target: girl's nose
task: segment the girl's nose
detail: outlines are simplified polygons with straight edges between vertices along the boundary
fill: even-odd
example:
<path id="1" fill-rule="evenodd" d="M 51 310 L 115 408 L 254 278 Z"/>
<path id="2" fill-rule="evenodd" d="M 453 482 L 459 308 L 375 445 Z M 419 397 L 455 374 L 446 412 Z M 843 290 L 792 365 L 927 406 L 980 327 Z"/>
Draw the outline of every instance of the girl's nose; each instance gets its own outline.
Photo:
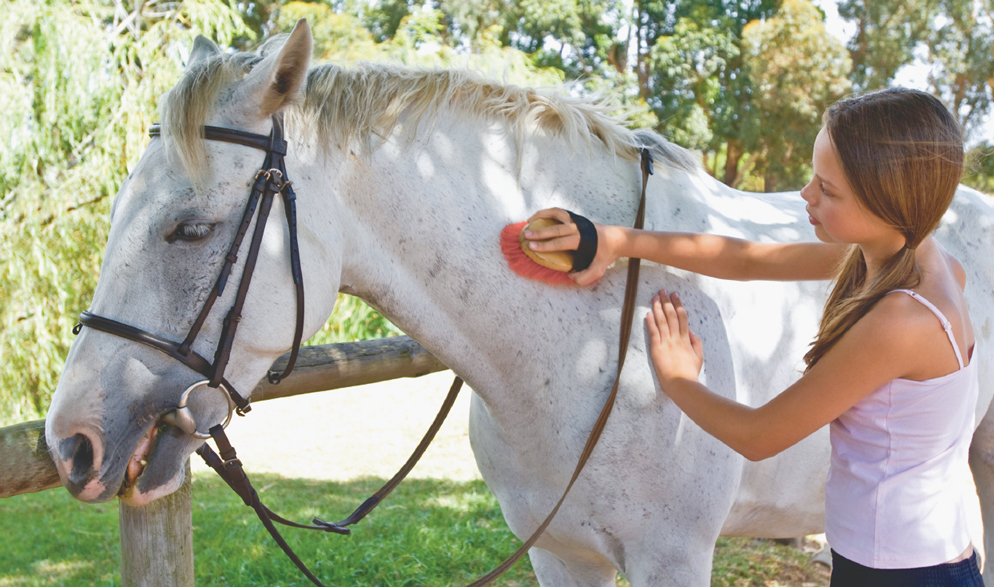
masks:
<path id="1" fill-rule="evenodd" d="M 813 196 L 815 192 L 813 185 L 814 180 L 813 179 L 801 189 L 800 192 L 801 197 L 809 204 L 813 204 Z"/>

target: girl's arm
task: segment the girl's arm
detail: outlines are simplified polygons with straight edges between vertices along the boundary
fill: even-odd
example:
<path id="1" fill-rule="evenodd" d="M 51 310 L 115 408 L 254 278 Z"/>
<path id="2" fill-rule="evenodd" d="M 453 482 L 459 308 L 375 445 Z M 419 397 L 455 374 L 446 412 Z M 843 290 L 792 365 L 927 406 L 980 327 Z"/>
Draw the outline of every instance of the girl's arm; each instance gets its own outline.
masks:
<path id="1" fill-rule="evenodd" d="M 789 244 L 761 243 L 716 235 L 646 231 L 594 223 L 598 234 L 598 250 L 589 269 L 571 275 L 578 284 L 585 286 L 599 279 L 614 260 L 620 257 L 639 258 L 717 278 L 737 280 L 822 280 L 831 278 L 846 249 L 844 245 L 814 242 Z M 525 238 L 533 241 L 530 245 L 533 250 L 541 252 L 576 249 L 579 245 L 579 233 L 565 210 L 554 208 L 538 212 L 529 220 L 540 217 L 554 218 L 563 223 L 540 231 L 526 232 Z"/>
<path id="2" fill-rule="evenodd" d="M 891 380 L 911 374 L 922 361 L 920 343 L 924 337 L 941 339 L 941 333 L 933 316 L 916 313 L 912 319 L 908 318 L 908 301 L 895 296 L 883 300 L 853 326 L 801 379 L 763 406 L 753 408 L 715 394 L 697 381 L 703 361 L 703 344 L 688 328 L 687 314 L 676 294 L 669 296 L 661 292 L 653 301 L 653 310 L 646 316 L 652 361 L 661 387 L 683 412 L 703 429 L 750 460 L 757 461 L 773 456 L 798 442 L 835 419 L 861 399 Z"/>

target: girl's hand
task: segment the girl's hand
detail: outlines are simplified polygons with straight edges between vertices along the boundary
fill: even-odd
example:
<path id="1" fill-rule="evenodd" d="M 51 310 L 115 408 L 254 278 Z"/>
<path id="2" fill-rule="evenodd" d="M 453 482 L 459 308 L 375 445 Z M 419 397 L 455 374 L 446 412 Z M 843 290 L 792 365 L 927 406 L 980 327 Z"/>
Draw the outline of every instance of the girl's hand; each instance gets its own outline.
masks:
<path id="1" fill-rule="evenodd" d="M 688 328 L 688 316 L 677 294 L 667 295 L 665 290 L 661 290 L 653 299 L 651 312 L 647 313 L 646 320 L 649 333 L 650 354 L 659 382 L 665 390 L 670 382 L 677 379 L 697 380 L 703 365 L 703 342 Z"/>
<path id="2" fill-rule="evenodd" d="M 580 239 L 578 229 L 567 212 L 559 208 L 552 208 L 539 211 L 528 219 L 528 223 L 537 218 L 552 218 L 562 223 L 539 231 L 525 231 L 524 235 L 531 249 L 537 252 L 564 251 L 574 251 L 579 247 Z M 579 272 L 572 272 L 568 274 L 577 284 L 585 287 L 601 278 L 607 269 L 617 257 L 613 254 L 612 240 L 614 227 L 593 223 L 597 231 L 598 245 L 595 257 L 588 268 Z"/>

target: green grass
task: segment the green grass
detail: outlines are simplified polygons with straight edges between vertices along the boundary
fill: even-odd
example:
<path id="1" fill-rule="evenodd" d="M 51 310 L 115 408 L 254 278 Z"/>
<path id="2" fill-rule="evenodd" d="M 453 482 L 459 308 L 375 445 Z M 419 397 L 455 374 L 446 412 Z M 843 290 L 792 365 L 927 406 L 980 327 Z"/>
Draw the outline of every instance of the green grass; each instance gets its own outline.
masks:
<path id="1" fill-rule="evenodd" d="M 289 529 L 283 532 L 290 545 L 326 585 L 400 586 L 413 585 L 464 585 L 494 567 L 521 544 L 507 529 L 495 500 L 481 481 L 414 480 L 404 482 L 384 505 L 356 527 L 351 537 Z M 6 530 L 0 546 L 0 587 L 120 585 L 120 559 L 117 504 L 87 505 L 77 502 L 61 489 L 0 500 L 0 521 Z M 218 478 L 196 475 L 193 486 L 193 514 L 196 585 L 200 586 L 259 586 L 304 587 L 310 584 L 278 549 L 255 516 Z M 806 554 L 764 541 L 721 539 L 716 550 L 713 587 L 744 587 L 825 585 L 811 574 Z M 300 522 L 315 516 L 338 520 L 382 484 L 378 478 L 345 483 L 291 479 L 262 474 L 252 476 L 264 502 L 279 514 Z M 496 584 L 505 586 L 538 585 L 526 557 Z"/>
<path id="2" fill-rule="evenodd" d="M 727 538 L 723 537 L 718 540 L 715 550 L 711 584 L 712 587 L 820 587 L 829 585 L 829 572 L 826 567 L 811 562 L 811 555 L 795 548 L 781 545 L 769 540 L 740 538 Z"/>

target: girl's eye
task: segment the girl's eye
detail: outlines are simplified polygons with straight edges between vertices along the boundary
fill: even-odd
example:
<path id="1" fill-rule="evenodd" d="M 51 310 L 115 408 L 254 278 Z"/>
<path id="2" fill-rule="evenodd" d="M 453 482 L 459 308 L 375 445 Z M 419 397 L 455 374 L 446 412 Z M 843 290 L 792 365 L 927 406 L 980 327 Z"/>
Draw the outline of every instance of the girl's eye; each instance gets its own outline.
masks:
<path id="1" fill-rule="evenodd" d="M 201 240 L 209 236 L 214 231 L 215 223 L 193 222 L 181 222 L 167 240 L 169 243 L 178 240 L 191 242 Z"/>
<path id="2" fill-rule="evenodd" d="M 820 183 L 820 188 L 823 195 L 831 197 L 830 196 L 832 195 L 825 189 L 824 184 L 825 183 Z"/>

